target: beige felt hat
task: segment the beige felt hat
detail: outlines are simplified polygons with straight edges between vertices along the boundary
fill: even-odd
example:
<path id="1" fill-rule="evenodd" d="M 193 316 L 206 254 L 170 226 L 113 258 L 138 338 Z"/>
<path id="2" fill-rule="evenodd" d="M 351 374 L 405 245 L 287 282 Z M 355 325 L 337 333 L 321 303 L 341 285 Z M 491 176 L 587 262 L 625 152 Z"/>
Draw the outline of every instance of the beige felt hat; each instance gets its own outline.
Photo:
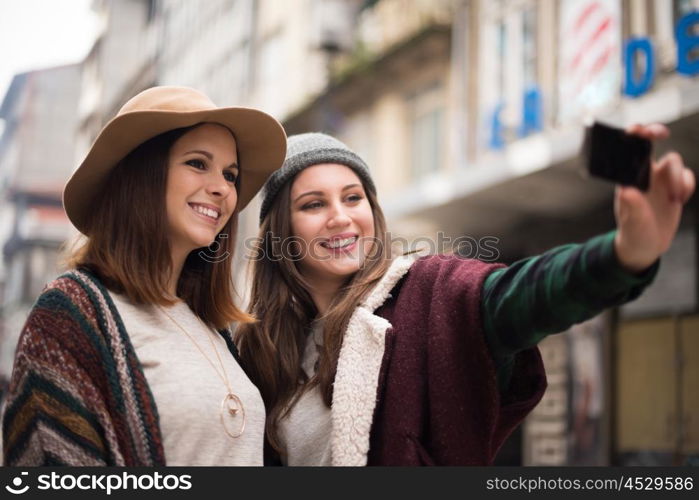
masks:
<path id="1" fill-rule="evenodd" d="M 232 131 L 236 139 L 240 169 L 243 181 L 238 195 L 237 208 L 242 210 L 263 185 L 270 174 L 283 165 L 286 149 L 286 135 L 280 123 L 269 115 L 259 110 L 240 107 L 219 108 L 206 96 L 200 92 L 186 87 L 161 86 L 147 89 L 129 100 L 101 131 L 81 164 L 68 181 L 63 191 L 63 205 L 70 220 L 80 231 L 86 234 L 88 215 L 112 168 L 130 152 L 144 142 L 167 131 L 206 122 L 221 124 Z"/>

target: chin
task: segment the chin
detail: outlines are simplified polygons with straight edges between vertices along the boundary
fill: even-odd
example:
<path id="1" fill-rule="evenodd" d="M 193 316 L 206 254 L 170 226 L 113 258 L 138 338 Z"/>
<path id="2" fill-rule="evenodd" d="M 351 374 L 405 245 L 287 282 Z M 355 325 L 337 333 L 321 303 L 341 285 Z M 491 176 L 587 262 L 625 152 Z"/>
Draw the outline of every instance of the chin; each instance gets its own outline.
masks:
<path id="1" fill-rule="evenodd" d="M 362 267 L 362 264 L 358 262 L 346 263 L 348 264 L 338 266 L 334 266 L 330 269 L 328 269 L 328 273 L 343 278 L 347 278 L 359 271 Z"/>
<path id="2" fill-rule="evenodd" d="M 192 243 L 195 249 L 208 247 L 216 240 L 216 235 L 207 236 L 203 236 L 199 235 L 201 236 L 192 239 Z"/>

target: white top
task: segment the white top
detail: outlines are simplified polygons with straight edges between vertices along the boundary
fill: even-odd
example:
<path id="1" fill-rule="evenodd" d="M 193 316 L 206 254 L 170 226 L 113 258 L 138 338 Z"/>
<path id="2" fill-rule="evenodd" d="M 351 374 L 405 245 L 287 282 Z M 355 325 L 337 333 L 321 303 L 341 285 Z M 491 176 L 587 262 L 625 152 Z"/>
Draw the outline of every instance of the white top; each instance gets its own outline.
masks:
<path id="1" fill-rule="evenodd" d="M 220 466 L 263 465 L 265 410 L 261 396 L 228 349 L 224 340 L 217 332 L 205 326 L 183 301 L 163 309 L 185 329 L 215 366 L 216 370 L 187 336 L 156 306 L 135 306 L 123 295 L 110 293 L 135 349 L 156 404 L 159 416 L 166 463 L 173 466 Z M 209 338 L 213 340 L 225 368 L 232 391 L 243 403 L 247 420 L 243 435 L 235 439 L 227 435 L 221 422 L 221 403 L 229 391 L 216 371 L 221 372 L 221 366 Z M 240 410 L 236 416 L 224 415 L 229 430 L 234 434 L 239 430 L 242 417 Z"/>
<path id="2" fill-rule="evenodd" d="M 332 428 L 330 408 L 325 405 L 319 387 L 317 386 L 309 391 L 305 392 L 291 409 L 286 418 L 279 420 L 279 438 L 286 450 L 286 456 L 282 458 L 285 465 L 294 466 L 331 466 L 331 432 Z M 316 321 L 313 325 L 312 329 L 307 338 L 302 363 L 302 367 L 309 378 L 316 372 L 316 363 L 319 357 L 318 346 L 322 346 L 322 322 Z"/>

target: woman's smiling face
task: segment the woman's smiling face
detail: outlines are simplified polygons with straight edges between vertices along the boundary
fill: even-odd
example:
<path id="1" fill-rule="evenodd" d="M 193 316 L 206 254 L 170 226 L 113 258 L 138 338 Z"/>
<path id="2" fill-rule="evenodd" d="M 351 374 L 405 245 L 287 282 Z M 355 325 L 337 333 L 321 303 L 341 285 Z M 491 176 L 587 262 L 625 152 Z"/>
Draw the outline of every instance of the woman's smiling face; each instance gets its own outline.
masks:
<path id="1" fill-rule="evenodd" d="M 373 212 L 360 179 L 352 169 L 340 164 L 319 164 L 305 169 L 298 174 L 292 184 L 290 194 L 291 226 L 292 234 L 301 245 L 300 271 L 309 282 L 319 284 L 323 282 L 337 283 L 355 273 L 363 266 L 365 258 L 372 249 L 375 233 Z"/>
<path id="2" fill-rule="evenodd" d="M 174 255 L 185 255 L 197 248 L 206 247 L 211 244 L 234 212 L 237 201 L 235 181 L 239 173 L 236 142 L 231 132 L 220 124 L 206 123 L 187 132 L 174 143 L 169 152 L 166 194 L 166 206 L 170 245 Z"/>

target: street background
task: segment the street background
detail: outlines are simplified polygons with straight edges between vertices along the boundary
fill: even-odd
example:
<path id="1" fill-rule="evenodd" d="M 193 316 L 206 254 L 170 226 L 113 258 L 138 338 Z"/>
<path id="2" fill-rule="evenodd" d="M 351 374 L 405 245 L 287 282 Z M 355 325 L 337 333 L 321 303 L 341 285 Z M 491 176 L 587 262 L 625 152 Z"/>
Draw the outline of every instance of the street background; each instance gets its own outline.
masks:
<path id="1" fill-rule="evenodd" d="M 699 0 L 333 0 L 0 0 L 0 91 L 4 90 L 0 112 L 0 377 L 4 383 L 10 375 L 15 346 L 26 315 L 45 283 L 60 274 L 61 245 L 75 234 L 61 207 L 61 189 L 102 127 L 131 96 L 152 85 L 188 85 L 207 93 L 217 105 L 257 106 L 278 118 L 290 134 L 317 130 L 336 135 L 368 160 L 393 234 L 411 241 L 435 240 L 440 232 L 450 238 L 496 238 L 499 260 L 508 263 L 564 243 L 580 241 L 614 228 L 611 185 L 582 175 L 579 153 L 586 121 L 595 118 L 617 126 L 660 121 L 669 125 L 673 135 L 655 151 L 678 150 L 699 175 Z M 503 448 L 497 462 L 502 465 L 677 465 L 699 462 L 699 211 L 696 195 L 686 208 L 677 239 L 664 258 L 656 281 L 639 300 L 545 340 L 541 345 L 550 385 L 543 401 Z M 239 292 L 245 293 L 243 240 L 256 234 L 259 199 L 242 214 L 235 269 Z"/>

